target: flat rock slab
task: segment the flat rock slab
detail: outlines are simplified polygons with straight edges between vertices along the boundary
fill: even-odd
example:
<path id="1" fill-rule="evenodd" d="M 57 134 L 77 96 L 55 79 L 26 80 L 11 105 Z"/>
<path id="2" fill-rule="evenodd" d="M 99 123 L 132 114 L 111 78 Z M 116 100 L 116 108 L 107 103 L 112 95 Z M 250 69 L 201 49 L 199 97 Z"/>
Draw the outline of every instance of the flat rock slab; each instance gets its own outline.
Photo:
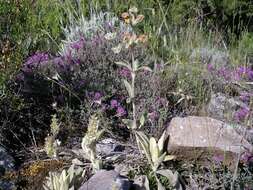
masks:
<path id="1" fill-rule="evenodd" d="M 13 171 L 14 169 L 14 160 L 7 152 L 4 148 L 0 146 L 0 176 L 4 174 L 5 172 L 6 170 L 6 172 L 9 171 Z"/>
<path id="2" fill-rule="evenodd" d="M 253 151 L 253 147 L 243 136 L 238 134 L 234 128 L 230 125 L 218 120 L 212 118 L 206 117 L 202 117 L 191 116 L 183 118 L 177 117 L 172 119 L 167 129 L 167 132 L 169 136 L 168 150 L 183 147 L 196 147 L 215 148 L 224 151 L 229 151 L 235 153 L 240 153 L 248 151 L 251 152 Z"/>
<path id="3" fill-rule="evenodd" d="M 78 189 L 81 190 L 123 190 L 129 190 L 131 185 L 130 181 L 125 177 L 119 175 L 119 173 L 113 170 L 108 171 L 104 170 L 100 170 Z"/>
<path id="4" fill-rule="evenodd" d="M 7 152 L 4 148 L 0 146 L 0 189 L 9 190 L 14 189 L 14 183 L 12 182 L 1 179 L 2 176 L 7 172 L 15 171 L 14 170 L 14 160 Z"/>

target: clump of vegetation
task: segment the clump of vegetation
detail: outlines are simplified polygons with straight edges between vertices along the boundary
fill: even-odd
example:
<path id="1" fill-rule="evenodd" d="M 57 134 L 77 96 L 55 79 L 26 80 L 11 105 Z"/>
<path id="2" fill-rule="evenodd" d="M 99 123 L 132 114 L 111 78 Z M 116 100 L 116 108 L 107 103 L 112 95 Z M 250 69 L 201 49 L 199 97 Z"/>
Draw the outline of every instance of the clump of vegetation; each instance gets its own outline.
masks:
<path id="1" fill-rule="evenodd" d="M 103 133 L 104 132 L 103 130 L 99 131 L 98 130 L 99 125 L 99 121 L 97 117 L 94 114 L 90 119 L 88 129 L 86 134 L 82 140 L 82 148 L 85 154 L 84 156 L 87 157 L 88 160 L 91 161 L 92 168 L 94 171 L 95 172 L 102 168 L 102 162 L 101 160 L 97 158 L 96 151 L 96 144 L 99 139 Z"/>
<path id="2" fill-rule="evenodd" d="M 46 137 L 45 142 L 45 146 L 44 148 L 48 156 L 52 158 L 53 157 L 57 158 L 57 147 L 60 143 L 58 139 L 57 140 L 57 136 L 59 132 L 59 130 L 60 130 L 58 121 L 56 117 L 56 115 L 53 115 L 51 122 L 50 129 L 50 134 Z"/>
<path id="3" fill-rule="evenodd" d="M 46 179 L 46 181 L 44 185 L 43 186 L 45 190 L 74 190 L 77 184 L 81 182 L 78 182 L 85 172 L 80 168 L 75 168 L 75 165 L 73 165 L 67 170 L 63 169 L 61 173 L 53 172 L 49 172 L 49 176 Z"/>

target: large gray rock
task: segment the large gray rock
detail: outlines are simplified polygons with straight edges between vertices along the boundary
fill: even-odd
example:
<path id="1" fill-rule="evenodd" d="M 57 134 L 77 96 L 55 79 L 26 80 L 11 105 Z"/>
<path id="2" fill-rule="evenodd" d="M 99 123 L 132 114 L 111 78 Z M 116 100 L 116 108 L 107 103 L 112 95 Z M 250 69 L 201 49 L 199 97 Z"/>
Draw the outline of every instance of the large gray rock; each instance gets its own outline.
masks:
<path id="1" fill-rule="evenodd" d="M 191 62 L 198 61 L 202 62 L 204 64 L 209 64 L 216 68 L 226 67 L 228 66 L 230 61 L 229 62 L 229 57 L 228 53 L 214 49 L 206 48 L 204 48 L 194 49 L 190 57 Z"/>
<path id="2" fill-rule="evenodd" d="M 119 175 L 119 173 L 113 170 L 108 171 L 104 170 L 100 170 L 78 189 L 81 190 L 129 190 L 131 185 L 130 181 L 125 177 Z"/>
<path id="3" fill-rule="evenodd" d="M 14 183 L 9 181 L 1 180 L 0 181 L 0 190 L 12 190 L 16 189 Z"/>
<path id="4" fill-rule="evenodd" d="M 8 154 L 4 148 L 0 146 L 0 178 L 2 174 L 3 176 L 5 172 L 12 171 L 14 170 L 14 159 Z"/>
<path id="5" fill-rule="evenodd" d="M 248 151 L 253 152 L 253 147 L 242 135 L 238 134 L 234 128 L 230 125 L 218 120 L 211 118 L 207 117 L 203 117 L 189 116 L 190 117 L 181 118 L 179 117 L 173 118 L 168 127 L 167 132 L 169 136 L 168 150 L 176 148 L 187 147 L 193 147 L 211 148 L 218 149 L 224 151 L 229 151 L 235 153 L 245 152 Z"/>
<path id="6" fill-rule="evenodd" d="M 14 183 L 10 182 L 11 181 L 2 180 L 1 177 L 2 176 L 7 172 L 14 171 L 14 160 L 7 152 L 4 148 L 0 146 L 0 190 L 10 190 L 14 189 Z"/>
<path id="7" fill-rule="evenodd" d="M 234 117 L 235 113 L 239 108 L 246 107 L 246 106 L 243 102 L 232 97 L 228 97 L 224 94 L 221 93 L 211 94 L 211 98 L 208 104 L 207 105 L 207 110 L 206 108 L 207 114 L 208 116 L 213 118 L 225 121 L 229 121 L 234 120 Z"/>

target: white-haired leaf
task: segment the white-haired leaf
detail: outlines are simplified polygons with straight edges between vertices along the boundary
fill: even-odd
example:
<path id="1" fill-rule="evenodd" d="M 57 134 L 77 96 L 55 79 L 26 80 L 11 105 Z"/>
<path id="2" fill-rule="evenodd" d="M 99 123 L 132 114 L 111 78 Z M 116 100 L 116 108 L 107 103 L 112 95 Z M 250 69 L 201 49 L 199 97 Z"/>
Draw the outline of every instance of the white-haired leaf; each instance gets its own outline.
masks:
<path id="1" fill-rule="evenodd" d="M 166 155 L 164 159 L 164 162 L 173 160 L 177 157 L 174 155 Z"/>
<path id="2" fill-rule="evenodd" d="M 172 186 L 175 186 L 177 184 L 178 178 L 178 173 L 176 172 L 174 173 L 170 170 L 168 169 L 164 169 L 166 170 L 159 170 L 155 173 L 157 173 L 167 178 L 170 182 Z"/>
<path id="3" fill-rule="evenodd" d="M 152 69 L 150 67 L 146 66 L 143 66 L 139 67 L 138 71 L 139 69 L 139 71 L 142 70 L 152 72 Z"/>
<path id="4" fill-rule="evenodd" d="M 151 137 L 149 141 L 149 144 L 150 152 L 153 163 L 156 163 L 158 161 L 159 153 L 158 145 L 157 144 L 155 138 Z"/>
<path id="5" fill-rule="evenodd" d="M 140 119 L 140 124 L 139 128 L 142 128 L 140 127 L 144 126 L 145 120 L 145 115 L 143 113 Z"/>
<path id="6" fill-rule="evenodd" d="M 108 40 L 112 40 L 116 38 L 116 33 L 114 32 L 115 33 L 108 32 L 110 33 L 106 33 L 104 36 L 105 39 Z"/>
<path id="7" fill-rule="evenodd" d="M 122 48 L 122 44 L 119 44 L 115 47 L 111 48 L 112 50 L 115 54 L 119 54 L 121 52 Z"/>
<path id="8" fill-rule="evenodd" d="M 114 63 L 118 64 L 117 65 L 125 67 L 129 69 L 129 71 L 132 71 L 132 69 L 130 65 L 126 62 L 120 61 Z"/>
<path id="9" fill-rule="evenodd" d="M 134 92 L 130 84 L 127 80 L 123 80 L 124 84 L 126 88 L 130 98 L 133 98 L 134 96 Z"/>
<path id="10" fill-rule="evenodd" d="M 158 147 L 160 152 L 163 150 L 165 139 L 166 141 L 165 136 L 166 132 L 164 131 L 162 135 L 158 141 Z"/>

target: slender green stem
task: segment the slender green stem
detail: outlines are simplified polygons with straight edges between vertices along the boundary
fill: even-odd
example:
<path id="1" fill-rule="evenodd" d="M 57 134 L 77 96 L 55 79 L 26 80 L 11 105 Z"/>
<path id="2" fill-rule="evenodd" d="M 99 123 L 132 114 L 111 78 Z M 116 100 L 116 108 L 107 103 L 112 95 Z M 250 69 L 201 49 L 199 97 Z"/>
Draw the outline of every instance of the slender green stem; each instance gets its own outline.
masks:
<path id="1" fill-rule="evenodd" d="M 135 101 L 135 71 L 133 71 L 132 78 L 132 85 L 133 95 L 132 104 L 133 116 L 133 120 L 134 124 L 133 125 L 135 129 L 137 126 L 136 110 Z"/>

